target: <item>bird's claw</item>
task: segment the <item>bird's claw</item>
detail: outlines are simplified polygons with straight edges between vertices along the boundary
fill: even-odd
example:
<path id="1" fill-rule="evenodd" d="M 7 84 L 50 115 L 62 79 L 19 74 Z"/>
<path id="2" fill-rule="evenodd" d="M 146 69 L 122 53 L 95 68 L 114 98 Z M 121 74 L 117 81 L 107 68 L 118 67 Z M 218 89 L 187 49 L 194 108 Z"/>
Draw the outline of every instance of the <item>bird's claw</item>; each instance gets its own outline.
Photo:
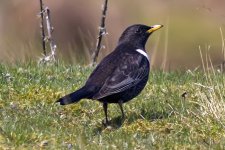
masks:
<path id="1" fill-rule="evenodd" d="M 104 119 L 103 121 L 102 119 L 102 124 L 106 127 L 110 125 L 110 122 L 108 120 Z"/>

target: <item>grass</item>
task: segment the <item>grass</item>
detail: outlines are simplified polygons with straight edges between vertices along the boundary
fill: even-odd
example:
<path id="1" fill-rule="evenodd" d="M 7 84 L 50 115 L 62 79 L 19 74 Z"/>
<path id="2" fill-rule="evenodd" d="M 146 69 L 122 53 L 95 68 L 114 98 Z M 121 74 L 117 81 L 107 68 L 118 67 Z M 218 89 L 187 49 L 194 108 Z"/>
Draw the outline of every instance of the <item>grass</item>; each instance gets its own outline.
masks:
<path id="1" fill-rule="evenodd" d="M 225 100 L 224 95 L 225 77 L 223 73 L 216 71 L 209 71 L 206 73 L 199 71 L 175 71 L 166 73 L 161 71 L 152 71 L 147 85 L 143 92 L 137 97 L 124 105 L 126 116 L 126 120 L 122 123 L 121 121 L 119 107 L 113 104 L 109 106 L 109 114 L 111 118 L 112 126 L 106 128 L 101 124 L 104 117 L 102 106 L 99 102 L 88 100 L 83 100 L 79 103 L 63 107 L 55 104 L 54 101 L 65 94 L 73 91 L 82 86 L 93 68 L 88 67 L 74 66 L 66 65 L 60 62 L 55 65 L 45 66 L 30 62 L 31 63 L 12 65 L 0 65 L 0 149 L 37 149 L 41 148 L 50 149 L 225 149 Z M 180 96 L 186 92 L 187 97 Z"/>

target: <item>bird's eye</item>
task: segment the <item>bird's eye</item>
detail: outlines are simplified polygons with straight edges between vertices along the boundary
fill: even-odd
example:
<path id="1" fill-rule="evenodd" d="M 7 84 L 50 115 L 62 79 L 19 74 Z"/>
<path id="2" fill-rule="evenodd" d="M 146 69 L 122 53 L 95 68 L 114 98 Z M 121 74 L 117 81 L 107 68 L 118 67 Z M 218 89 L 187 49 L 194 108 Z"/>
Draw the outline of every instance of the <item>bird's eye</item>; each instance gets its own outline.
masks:
<path id="1" fill-rule="evenodd" d="M 136 29 L 135 33 L 141 33 L 141 29 L 139 28 L 137 29 Z"/>

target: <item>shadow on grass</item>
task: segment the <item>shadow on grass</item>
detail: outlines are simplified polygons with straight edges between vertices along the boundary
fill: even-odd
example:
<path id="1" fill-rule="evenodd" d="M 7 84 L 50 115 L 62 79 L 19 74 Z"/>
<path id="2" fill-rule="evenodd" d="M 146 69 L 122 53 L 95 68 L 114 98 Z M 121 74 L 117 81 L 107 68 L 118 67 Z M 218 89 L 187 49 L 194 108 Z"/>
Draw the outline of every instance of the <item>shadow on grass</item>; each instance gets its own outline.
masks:
<path id="1" fill-rule="evenodd" d="M 98 123 L 100 124 L 95 128 L 93 132 L 94 132 L 95 135 L 100 134 L 104 131 L 113 131 L 119 129 L 121 127 L 122 127 L 123 124 L 126 119 L 125 120 L 120 117 L 122 116 L 118 116 L 118 117 L 113 118 L 109 120 L 109 124 L 107 125 L 106 126 L 103 122 L 105 121 L 103 119 L 102 123 Z"/>
<path id="2" fill-rule="evenodd" d="M 128 125 L 131 125 L 129 124 L 135 123 L 136 120 L 141 120 L 139 119 L 147 120 L 151 122 L 155 120 L 168 118 L 171 113 L 167 112 L 163 112 L 151 111 L 146 112 L 145 110 L 141 110 L 141 113 L 132 112 L 128 114 L 125 118 L 125 120 L 122 119 L 121 116 L 116 117 L 111 119 L 108 126 L 104 125 L 104 123 L 100 123 L 93 131 L 95 135 L 100 134 L 104 131 L 114 131 L 122 127 L 125 122 L 127 126 Z"/>

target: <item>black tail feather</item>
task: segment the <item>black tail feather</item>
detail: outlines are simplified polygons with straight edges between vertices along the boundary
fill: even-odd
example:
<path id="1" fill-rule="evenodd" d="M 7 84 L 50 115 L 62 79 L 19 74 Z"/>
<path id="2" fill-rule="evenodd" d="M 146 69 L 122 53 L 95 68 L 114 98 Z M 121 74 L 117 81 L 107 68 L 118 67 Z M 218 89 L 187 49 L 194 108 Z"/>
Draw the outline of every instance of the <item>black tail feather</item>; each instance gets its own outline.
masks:
<path id="1" fill-rule="evenodd" d="M 79 101 L 84 98 L 88 98 L 87 97 L 89 94 L 90 93 L 86 91 L 85 88 L 82 88 L 78 90 L 63 97 L 57 100 L 56 103 L 60 103 L 60 105 L 65 105 L 75 103 Z"/>

